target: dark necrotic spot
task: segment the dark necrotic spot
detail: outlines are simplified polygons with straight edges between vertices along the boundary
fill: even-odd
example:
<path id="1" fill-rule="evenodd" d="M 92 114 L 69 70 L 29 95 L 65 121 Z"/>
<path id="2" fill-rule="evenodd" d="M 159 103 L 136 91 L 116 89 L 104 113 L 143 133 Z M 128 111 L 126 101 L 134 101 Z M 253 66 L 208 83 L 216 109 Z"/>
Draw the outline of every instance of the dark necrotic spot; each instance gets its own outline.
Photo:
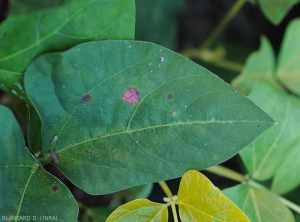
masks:
<path id="1" fill-rule="evenodd" d="M 173 97 L 173 95 L 172 94 L 168 94 L 167 97 L 170 101 Z"/>
<path id="2" fill-rule="evenodd" d="M 57 185 L 53 185 L 55 186 L 52 186 L 52 191 L 56 192 L 58 190 L 58 186 Z"/>
<path id="3" fill-rule="evenodd" d="M 123 101 L 124 101 L 130 104 L 131 105 L 136 103 L 140 101 L 140 97 L 139 93 L 136 88 L 129 88 L 122 96 Z"/>
<path id="4" fill-rule="evenodd" d="M 91 100 L 91 96 L 88 94 L 87 94 L 83 96 L 80 102 L 81 103 L 85 103 L 90 101 Z"/>
<path id="5" fill-rule="evenodd" d="M 260 128 L 260 125 L 258 123 L 257 128 Z"/>

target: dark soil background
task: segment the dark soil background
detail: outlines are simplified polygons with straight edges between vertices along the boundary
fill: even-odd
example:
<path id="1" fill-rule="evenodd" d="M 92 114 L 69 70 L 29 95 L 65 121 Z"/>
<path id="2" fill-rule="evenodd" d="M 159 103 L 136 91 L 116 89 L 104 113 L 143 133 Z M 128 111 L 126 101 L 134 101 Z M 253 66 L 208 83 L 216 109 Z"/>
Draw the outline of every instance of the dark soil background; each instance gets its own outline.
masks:
<path id="1" fill-rule="evenodd" d="M 234 0 L 185 0 L 181 2 L 172 0 L 156 0 L 150 1 L 136 0 L 137 6 L 136 39 L 141 40 L 154 42 L 165 46 L 179 52 L 183 50 L 199 47 L 228 11 L 235 2 Z M 221 45 L 228 49 L 228 53 L 233 52 L 236 60 L 243 63 L 249 54 L 258 49 L 260 36 L 264 35 L 270 40 L 276 53 L 279 51 L 285 28 L 292 19 L 300 16 L 300 4 L 296 5 L 288 14 L 282 22 L 277 27 L 268 21 L 258 6 L 246 3 L 240 11 L 229 24 L 222 33 L 216 43 L 217 45 Z M 57 171 L 55 167 L 49 165 L 46 169 L 55 175 L 69 187 L 77 200 L 90 207 L 99 206 L 105 207 L 108 206 L 113 195 L 92 196 L 87 194 L 73 185 Z M 223 189 L 238 184 L 233 181 L 202 171 L 218 188 Z M 200 61 L 195 61 L 212 71 L 229 82 L 237 73 L 232 72 L 208 65 Z M 241 173 L 245 172 L 239 156 L 238 155 L 222 164 Z M 154 183 L 154 187 L 149 197 L 150 201 L 161 202 L 165 195 L 160 187 Z M 3 21 L 8 14 L 9 7 L 8 0 L 0 0 L 0 22 Z M 170 187 L 173 194 L 177 193 L 180 179 L 174 179 L 167 182 Z M 2 99 L 4 92 L 0 90 L 0 102 L 4 103 Z M 80 211 L 80 218 L 84 212 Z M 156 21 L 153 25 L 150 21 Z"/>

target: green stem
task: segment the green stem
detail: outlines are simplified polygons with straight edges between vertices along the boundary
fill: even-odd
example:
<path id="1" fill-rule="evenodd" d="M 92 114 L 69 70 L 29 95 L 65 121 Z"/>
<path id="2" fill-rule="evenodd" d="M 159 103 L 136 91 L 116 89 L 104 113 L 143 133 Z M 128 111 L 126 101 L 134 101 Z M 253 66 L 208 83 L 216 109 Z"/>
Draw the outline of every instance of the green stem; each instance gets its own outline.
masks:
<path id="1" fill-rule="evenodd" d="M 299 214 L 300 214 L 300 206 L 295 204 L 295 203 L 292 202 L 280 196 L 279 199 L 280 197 L 281 202 L 285 205 Z"/>
<path id="2" fill-rule="evenodd" d="M 168 186 L 165 181 L 160 181 L 162 182 L 158 182 L 158 183 L 161 187 L 167 196 L 167 197 L 171 199 L 173 196 Z"/>
<path id="3" fill-rule="evenodd" d="M 205 169 L 207 171 L 224 177 L 227 178 L 234 180 L 241 183 L 245 181 L 244 175 L 241 174 L 237 172 L 220 165 L 218 165 Z"/>
<path id="4" fill-rule="evenodd" d="M 238 72 L 240 73 L 243 69 L 243 64 L 224 59 L 218 55 L 213 51 L 208 50 L 204 49 L 203 50 L 195 49 L 191 49 L 189 50 L 185 50 L 179 53 L 182 55 L 190 59 L 196 58 L 212 64 L 216 66 L 220 67 L 233 71 Z"/>
<path id="5" fill-rule="evenodd" d="M 201 46 L 200 48 L 206 48 L 210 47 L 212 43 L 213 43 L 223 30 L 226 26 L 237 13 L 246 2 L 246 0 L 237 0 L 235 4 L 233 5 L 229 11 L 222 20 L 213 31 L 206 40 Z"/>
<path id="6" fill-rule="evenodd" d="M 204 169 L 207 171 L 224 177 L 227 178 L 234 180 L 238 182 L 245 182 L 245 176 L 237 172 L 227 168 L 223 166 L 218 165 L 210 168 Z M 300 206 L 278 195 L 279 198 L 283 204 L 296 212 L 300 214 Z M 255 187 L 259 189 L 268 190 L 267 188 L 260 184 L 252 180 L 250 180 L 247 184 L 250 186 Z"/>
<path id="7" fill-rule="evenodd" d="M 171 207 L 173 216 L 175 222 L 178 222 L 177 212 L 176 209 L 173 199 L 172 200 L 173 195 L 170 190 L 168 186 L 165 181 L 160 181 L 162 182 L 158 182 L 158 183 L 161 187 L 167 196 L 169 198 L 170 198 L 171 201 L 170 202 Z"/>
<path id="8" fill-rule="evenodd" d="M 173 215 L 174 222 L 178 222 L 178 220 L 176 208 L 174 203 L 172 200 L 171 205 L 171 207 Z"/>

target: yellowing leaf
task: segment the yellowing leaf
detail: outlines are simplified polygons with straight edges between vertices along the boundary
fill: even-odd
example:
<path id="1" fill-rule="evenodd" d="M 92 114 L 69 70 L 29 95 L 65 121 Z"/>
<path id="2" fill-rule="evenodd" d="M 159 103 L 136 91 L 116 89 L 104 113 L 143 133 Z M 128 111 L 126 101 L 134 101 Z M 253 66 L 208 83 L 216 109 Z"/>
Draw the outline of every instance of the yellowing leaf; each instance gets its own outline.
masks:
<path id="1" fill-rule="evenodd" d="M 146 199 L 137 199 L 121 206 L 118 208 L 107 218 L 106 222 L 126 222 L 126 221 L 130 222 L 134 221 L 143 222 L 143 221 L 147 222 L 152 221 L 150 222 L 168 221 L 168 214 L 167 205 L 152 202 Z"/>
<path id="2" fill-rule="evenodd" d="M 192 170 L 185 173 L 181 180 L 179 190 L 177 203 L 179 208 L 179 213 L 180 217 L 183 222 L 194 221 L 212 221 L 216 222 L 223 221 L 250 221 L 247 216 L 216 187 L 212 184 L 210 180 L 203 175 L 197 171 Z"/>

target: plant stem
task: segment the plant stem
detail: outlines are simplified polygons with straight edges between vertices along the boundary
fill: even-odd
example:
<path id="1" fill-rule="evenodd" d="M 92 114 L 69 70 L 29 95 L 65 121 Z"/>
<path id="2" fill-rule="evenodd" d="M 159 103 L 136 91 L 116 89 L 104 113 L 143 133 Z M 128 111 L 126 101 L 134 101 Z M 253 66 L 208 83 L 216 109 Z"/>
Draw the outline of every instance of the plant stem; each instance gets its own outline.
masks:
<path id="1" fill-rule="evenodd" d="M 233 5 L 229 11 L 222 20 L 213 31 L 206 40 L 201 46 L 200 48 L 206 48 L 210 47 L 212 43 L 213 43 L 223 30 L 226 26 L 237 13 L 246 2 L 246 0 L 237 0 L 235 4 Z"/>
<path id="2" fill-rule="evenodd" d="M 161 187 L 167 196 L 167 197 L 171 199 L 173 196 L 168 186 L 165 181 L 160 181 L 162 182 L 158 182 L 158 183 Z"/>
<path id="3" fill-rule="evenodd" d="M 279 197 L 282 203 L 286 206 L 298 213 L 300 214 L 300 206 L 295 204 L 295 203 L 292 202 L 280 196 L 281 197 Z"/>
<path id="4" fill-rule="evenodd" d="M 209 50 L 203 49 L 189 49 L 181 52 L 179 53 L 182 55 L 190 59 L 194 58 L 199 59 L 212 64 L 216 66 L 240 73 L 243 69 L 243 64 L 236 62 L 231 61 L 220 57 L 214 52 Z"/>
<path id="5" fill-rule="evenodd" d="M 245 181 L 244 175 L 241 174 L 237 172 L 225 167 L 220 165 L 218 165 L 205 169 L 207 171 L 224 177 L 227 178 L 234 180 L 241 183 Z"/>
<path id="6" fill-rule="evenodd" d="M 174 222 L 178 222 L 178 220 L 176 208 L 174 203 L 172 200 L 171 205 L 171 207 L 173 215 Z"/>
<path id="7" fill-rule="evenodd" d="M 161 187 L 167 196 L 167 197 L 171 199 L 170 203 L 171 205 L 172 212 L 174 220 L 174 222 L 178 222 L 176 207 L 175 206 L 173 198 L 172 200 L 173 195 L 170 190 L 168 186 L 165 181 L 160 181 L 162 182 L 158 182 L 158 183 Z"/>

